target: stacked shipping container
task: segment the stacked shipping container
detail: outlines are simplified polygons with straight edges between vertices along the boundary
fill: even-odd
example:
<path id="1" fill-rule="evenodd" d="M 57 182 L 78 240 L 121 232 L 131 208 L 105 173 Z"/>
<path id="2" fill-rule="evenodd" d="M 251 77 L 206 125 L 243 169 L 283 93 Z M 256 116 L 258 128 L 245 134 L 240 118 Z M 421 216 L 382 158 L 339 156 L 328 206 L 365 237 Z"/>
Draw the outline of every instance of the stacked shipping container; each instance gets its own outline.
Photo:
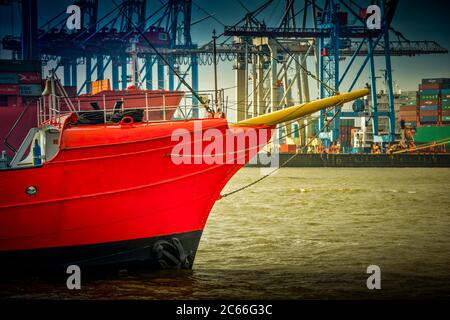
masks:
<path id="1" fill-rule="evenodd" d="M 450 88 L 446 88 L 441 90 L 441 99 L 442 119 L 442 123 L 445 124 L 450 124 Z"/>
<path id="2" fill-rule="evenodd" d="M 41 95 L 42 91 L 41 66 L 39 61 L 28 61 L 21 63 L 15 63 L 8 60 L 0 60 L 0 107 L 18 107 L 31 100 L 36 100 L 32 97 L 38 97 Z"/>
<path id="3" fill-rule="evenodd" d="M 11 146 L 18 148 L 28 132 L 29 128 L 36 126 L 37 116 L 36 108 L 37 104 L 37 98 L 42 94 L 41 61 L 15 60 L 0 60 L 0 151 L 5 150 L 10 158 L 14 154 L 5 143 L 5 138 Z M 19 117 L 21 116 L 20 120 L 11 132 L 10 131 Z M 28 104 L 29 108 L 25 109 Z"/>
<path id="4" fill-rule="evenodd" d="M 400 119 L 404 121 L 406 125 L 413 126 L 427 125 L 426 126 L 446 125 L 450 124 L 450 78 L 435 78 L 433 79 L 423 79 L 421 84 L 419 86 L 419 90 L 417 96 L 417 103 L 413 105 L 400 106 Z"/>
<path id="5" fill-rule="evenodd" d="M 419 107 L 418 112 L 419 121 L 421 125 L 443 125 L 442 91 L 444 90 L 444 95 L 446 90 L 450 89 L 450 79 L 444 78 L 438 78 L 436 79 L 423 79 L 421 84 L 419 85 L 418 102 Z M 445 115 L 447 117 L 447 110 Z"/>
<path id="6" fill-rule="evenodd" d="M 341 144 L 341 145 L 344 149 L 352 147 L 351 143 L 352 137 L 352 131 L 355 127 L 355 123 L 354 119 L 341 119 L 340 122 L 340 136 L 339 140 Z"/>
<path id="7" fill-rule="evenodd" d="M 405 105 L 400 107 L 400 119 L 404 121 L 405 125 L 415 127 L 417 123 L 416 121 L 417 115 L 417 106 L 415 101 L 414 105 Z"/>

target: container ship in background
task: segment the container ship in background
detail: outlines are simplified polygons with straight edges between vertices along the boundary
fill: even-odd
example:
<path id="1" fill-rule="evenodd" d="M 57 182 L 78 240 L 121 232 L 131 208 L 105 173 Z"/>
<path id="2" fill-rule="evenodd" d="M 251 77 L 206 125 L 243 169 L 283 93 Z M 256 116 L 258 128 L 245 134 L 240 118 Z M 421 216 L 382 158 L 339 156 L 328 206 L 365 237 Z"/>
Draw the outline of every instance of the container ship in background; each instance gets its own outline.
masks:
<path id="1" fill-rule="evenodd" d="M 406 128 L 411 129 L 415 132 L 412 138 L 416 144 L 431 144 L 435 143 L 439 146 L 440 142 L 444 141 L 443 147 L 450 145 L 450 143 L 445 143 L 446 139 L 450 139 L 450 78 L 431 78 L 422 80 L 421 84 L 419 84 L 417 94 L 415 99 L 411 100 L 409 104 L 400 107 L 399 117 L 401 122 Z"/>
<path id="2" fill-rule="evenodd" d="M 446 140 L 450 140 L 450 78 L 423 78 L 417 90 L 400 90 L 397 86 L 394 95 L 395 127 L 396 128 L 394 145 L 402 143 L 414 145 L 419 150 L 410 152 L 429 153 L 450 153 L 450 143 L 445 143 Z M 339 138 L 340 150 L 333 152 L 329 150 L 323 153 L 371 153 L 371 147 L 374 143 L 372 124 L 369 116 L 357 118 L 340 118 L 340 134 Z M 280 144 L 280 154 L 290 154 L 321 153 L 315 152 L 306 151 L 304 145 L 309 142 L 311 146 L 321 144 L 320 139 L 315 138 L 319 132 L 317 120 L 313 120 L 313 130 L 310 130 L 307 137 L 297 132 Z M 381 89 L 377 96 L 377 106 L 379 112 L 387 112 L 389 107 L 388 95 Z M 389 130 L 389 119 L 381 116 L 378 120 L 379 135 L 387 137 Z M 371 110 L 370 94 L 367 98 L 367 109 Z M 385 147 L 389 144 L 383 140 L 380 144 Z M 357 139 L 362 141 L 358 146 Z M 429 144 L 432 148 L 425 148 Z M 437 147 L 433 147 L 435 143 Z"/>
<path id="3" fill-rule="evenodd" d="M 37 126 L 37 102 L 42 93 L 46 89 L 46 82 L 42 80 L 41 67 L 41 61 L 7 60 L 0 60 L 0 152 L 4 151 L 2 156 L 5 163 L 5 156 L 11 158 L 31 128 Z M 111 90 L 109 79 L 91 82 L 91 93 L 77 96 L 76 87 L 64 86 L 65 92 L 68 96 L 77 110 L 91 110 L 95 109 L 112 111 L 115 107 L 123 110 L 147 107 L 149 111 L 144 113 L 144 120 L 167 120 L 172 118 L 184 95 L 183 91 L 153 90 L 144 90 L 131 86 L 126 90 Z M 68 106 L 64 106 L 64 102 L 61 98 L 61 109 L 68 110 Z"/>

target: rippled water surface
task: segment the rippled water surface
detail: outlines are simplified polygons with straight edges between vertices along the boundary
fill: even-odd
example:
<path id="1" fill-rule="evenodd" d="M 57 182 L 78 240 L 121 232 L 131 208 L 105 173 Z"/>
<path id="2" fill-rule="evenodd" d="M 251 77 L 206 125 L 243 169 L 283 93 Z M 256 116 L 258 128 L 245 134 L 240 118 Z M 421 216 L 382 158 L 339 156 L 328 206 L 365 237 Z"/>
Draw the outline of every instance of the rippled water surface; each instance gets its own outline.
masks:
<path id="1" fill-rule="evenodd" d="M 3 282 L 1 286 L 1 296 L 10 298 L 103 299 L 182 299 L 235 298 L 288 299 L 317 298 L 333 299 L 340 298 L 387 298 L 450 297 L 450 169 L 403 168 L 284 168 L 274 175 L 246 190 L 218 201 L 212 211 L 202 238 L 193 270 L 125 273 L 84 280 L 80 291 L 68 291 L 65 286 L 65 281 L 40 279 L 14 280 Z M 259 178 L 261 172 L 256 168 L 245 168 L 238 173 L 227 186 L 225 190 L 231 190 Z M 371 291 L 366 288 L 366 268 L 373 263 L 381 268 L 381 290 Z"/>

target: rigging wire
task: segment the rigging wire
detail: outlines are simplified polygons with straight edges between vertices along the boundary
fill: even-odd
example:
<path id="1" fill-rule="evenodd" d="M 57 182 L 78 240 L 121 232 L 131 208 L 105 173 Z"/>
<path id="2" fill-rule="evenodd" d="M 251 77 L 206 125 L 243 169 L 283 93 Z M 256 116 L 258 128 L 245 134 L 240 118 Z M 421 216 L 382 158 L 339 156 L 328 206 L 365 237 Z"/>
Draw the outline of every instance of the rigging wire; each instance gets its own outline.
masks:
<path id="1" fill-rule="evenodd" d="M 208 113 L 213 114 L 213 110 L 203 101 L 202 97 L 195 92 L 195 91 L 185 80 L 178 72 L 166 59 L 154 46 L 147 38 L 140 28 L 135 24 L 125 11 L 121 8 L 123 15 L 128 21 L 136 30 L 161 60 L 163 62 L 167 65 L 171 72 L 175 74 L 180 82 L 188 88 L 188 89 L 200 102 L 204 107 Z M 118 9 L 119 7 L 115 0 L 112 0 L 113 3 Z"/>
<path id="2" fill-rule="evenodd" d="M 284 167 L 292 160 L 298 155 L 294 154 L 290 157 L 278 167 L 277 167 L 273 170 L 252 182 L 227 193 L 223 194 L 221 194 L 220 198 L 224 198 L 230 196 L 246 189 L 260 182 L 270 176 L 276 172 L 280 169 Z M 307 148 L 319 135 L 324 130 L 326 130 L 331 123 L 336 118 L 340 111 L 340 108 L 339 111 L 328 121 L 327 122 L 322 131 L 317 133 L 306 145 Z M 297 131 L 301 130 L 301 128 L 300 127 Z"/>
<path id="3" fill-rule="evenodd" d="M 300 67 L 307 75 L 336 95 L 340 94 L 336 89 L 331 87 L 311 72 L 300 63 L 292 53 L 287 50 L 276 38 L 270 37 L 276 42 L 278 46 L 290 56 Z M 260 178 L 250 183 L 225 194 L 221 195 L 221 198 L 224 198 L 244 190 L 256 184 L 270 176 L 286 165 L 295 158 L 296 154 L 295 154 L 290 157 L 278 167 L 268 173 L 264 175 Z M 324 132 L 340 113 L 342 109 L 343 103 L 339 103 L 332 107 L 337 108 L 336 111 L 331 119 L 327 121 L 323 129 L 314 136 L 315 137 L 306 144 L 306 148 L 318 137 L 321 132 Z M 287 136 L 287 134 L 277 139 L 279 141 Z M 275 58 L 276 62 L 280 62 L 279 60 Z M 299 127 L 296 131 L 303 129 Z M 307 125 L 309 125 L 313 122 L 311 122 Z M 262 81 L 262 79 L 259 80 Z"/>
<path id="4" fill-rule="evenodd" d="M 163 55 L 159 53 L 159 52 L 147 38 L 141 30 L 123 10 L 117 3 L 113 0 L 113 4 L 123 12 L 123 15 L 128 21 L 138 32 L 152 49 L 158 56 L 178 78 L 181 83 L 186 86 L 189 90 L 202 104 L 209 113 L 213 113 L 212 110 L 183 78 L 178 73 L 168 62 Z M 221 199 L 246 189 L 271 175 L 289 163 L 296 155 L 295 153 L 281 165 L 262 177 L 246 185 L 228 193 L 221 195 Z M 339 92 L 329 86 L 312 73 L 306 68 L 301 65 L 298 61 L 277 39 L 272 37 L 277 44 L 297 63 L 298 63 L 304 72 L 329 90 L 335 94 L 339 94 Z M 330 120 L 326 122 L 322 132 L 327 129 L 330 124 L 337 116 L 340 112 L 343 104 L 341 103 L 337 105 L 338 109 Z M 311 139 L 306 146 L 308 146 L 315 139 Z M 279 140 L 283 139 L 286 135 L 277 139 Z M 294 131 L 298 131 L 304 128 L 299 128 Z M 320 132 L 315 135 L 316 139 Z M 280 62 L 279 60 L 275 58 L 276 62 Z M 245 39 L 246 43 L 250 41 Z M 217 37 L 223 36 L 222 34 Z M 269 4 L 272 1 L 268 1 Z M 311 121 L 308 125 L 312 123 Z"/>

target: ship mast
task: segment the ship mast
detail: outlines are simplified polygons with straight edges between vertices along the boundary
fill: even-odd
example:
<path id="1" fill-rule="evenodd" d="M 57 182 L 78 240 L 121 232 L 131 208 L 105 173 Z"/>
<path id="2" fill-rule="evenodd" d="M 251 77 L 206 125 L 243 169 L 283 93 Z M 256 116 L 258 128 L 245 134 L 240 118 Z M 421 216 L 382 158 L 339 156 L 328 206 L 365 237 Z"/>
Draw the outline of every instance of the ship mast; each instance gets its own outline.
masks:
<path id="1" fill-rule="evenodd" d="M 131 53 L 130 51 L 132 58 L 132 83 L 136 88 L 140 88 L 139 69 L 137 51 L 137 44 L 138 40 L 137 37 L 132 39 L 131 46 Z"/>
<path id="2" fill-rule="evenodd" d="M 216 35 L 216 31 L 214 28 L 213 33 L 213 50 L 214 70 L 214 86 L 215 84 L 214 91 L 215 94 L 214 99 L 214 103 L 216 111 L 221 111 L 219 110 L 218 101 L 218 91 L 217 72 L 217 54 L 216 41 L 217 37 Z"/>

